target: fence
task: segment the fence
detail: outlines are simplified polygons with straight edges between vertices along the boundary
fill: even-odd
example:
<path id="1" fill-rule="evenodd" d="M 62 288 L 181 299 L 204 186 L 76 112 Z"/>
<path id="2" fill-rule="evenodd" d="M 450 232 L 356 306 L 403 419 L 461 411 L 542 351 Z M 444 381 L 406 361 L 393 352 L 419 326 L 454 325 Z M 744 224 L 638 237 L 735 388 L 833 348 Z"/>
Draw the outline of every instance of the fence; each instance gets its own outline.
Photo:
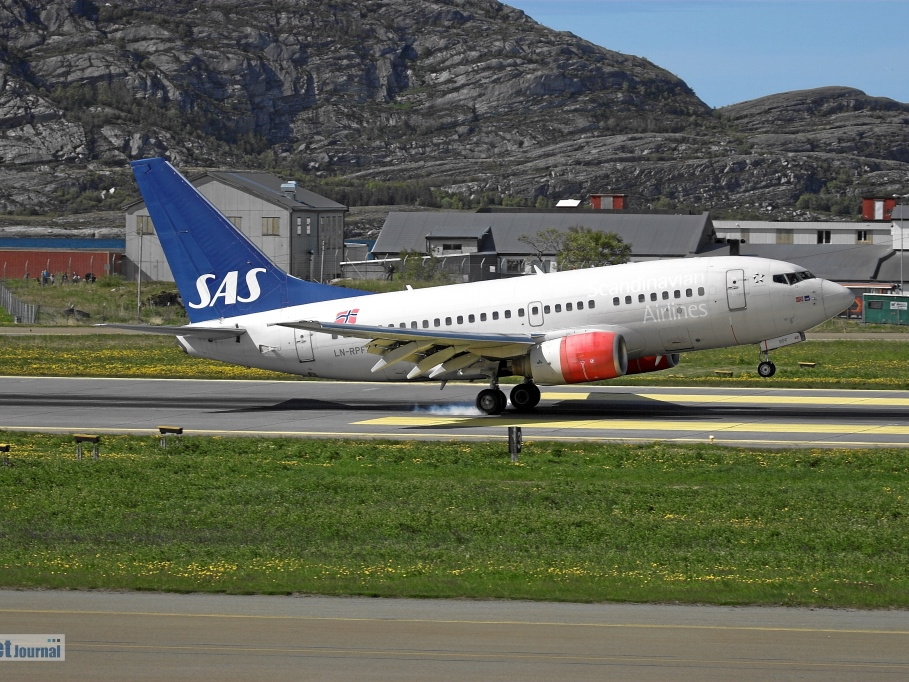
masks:
<path id="1" fill-rule="evenodd" d="M 5 308 L 17 323 L 28 324 L 36 324 L 39 311 L 39 306 L 25 303 L 16 297 L 2 284 L 0 284 L 0 307 Z"/>
<path id="2" fill-rule="evenodd" d="M 448 254 L 435 257 L 436 274 L 444 275 L 453 283 L 460 282 L 479 281 L 528 274 L 528 259 L 515 257 L 507 258 L 490 253 L 470 253 L 468 254 Z M 406 259 L 390 258 L 379 260 L 353 261 L 341 262 L 343 277 L 351 279 L 388 279 L 392 276 L 397 279 L 406 267 Z M 431 260 L 429 256 L 409 256 L 421 258 L 424 264 Z"/>

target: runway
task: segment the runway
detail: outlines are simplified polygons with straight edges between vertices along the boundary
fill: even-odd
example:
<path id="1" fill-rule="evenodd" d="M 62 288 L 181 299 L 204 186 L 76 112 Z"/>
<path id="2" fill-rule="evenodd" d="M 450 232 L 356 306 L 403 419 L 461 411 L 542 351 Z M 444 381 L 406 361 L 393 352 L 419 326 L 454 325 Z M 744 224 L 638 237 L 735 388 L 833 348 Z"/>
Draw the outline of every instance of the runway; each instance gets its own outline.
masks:
<path id="1" fill-rule="evenodd" d="M 909 674 L 909 612 L 604 604 L 571 604 L 453 600 L 397 600 L 352 598 L 199 595 L 55 591 L 0 591 L 0 618 L 4 632 L 65 634 L 64 662 L 0 662 L 4 677 L 23 681 L 84 680 L 103 681 L 182 680 L 459 680 L 628 680 L 676 682 L 735 679 L 741 681 L 798 680 L 833 682 L 842 680 L 905 679 Z"/>
<path id="2" fill-rule="evenodd" d="M 480 384 L 449 384 L 443 389 L 428 383 L 394 384 L 294 381 L 221 381 L 124 379 L 3 377 L 0 383 L 0 428 L 11 430 L 151 434 L 161 425 L 177 425 L 190 434 L 467 440 L 507 440 L 508 426 L 520 426 L 525 439 L 649 442 L 656 440 L 773 447 L 791 446 L 851 448 L 909 446 L 909 394 L 896 391 L 863 391 L 709 388 L 662 388 L 607 386 L 579 386 L 544 388 L 540 407 L 529 415 L 509 410 L 498 416 L 483 415 L 472 405 Z"/>

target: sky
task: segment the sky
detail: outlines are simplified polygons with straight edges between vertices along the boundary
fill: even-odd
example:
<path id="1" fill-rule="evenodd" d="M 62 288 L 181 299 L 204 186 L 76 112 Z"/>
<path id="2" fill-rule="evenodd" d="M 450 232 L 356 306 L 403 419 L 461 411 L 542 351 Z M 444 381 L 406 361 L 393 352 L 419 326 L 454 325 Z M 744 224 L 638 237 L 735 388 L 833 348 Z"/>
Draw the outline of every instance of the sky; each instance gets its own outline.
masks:
<path id="1" fill-rule="evenodd" d="M 520 9 L 539 23 L 556 30 L 567 31 L 607 49 L 645 58 L 684 80 L 707 105 L 716 108 L 772 94 L 832 85 L 853 87 L 872 95 L 909 103 L 909 0 L 502 0 L 506 4 Z"/>

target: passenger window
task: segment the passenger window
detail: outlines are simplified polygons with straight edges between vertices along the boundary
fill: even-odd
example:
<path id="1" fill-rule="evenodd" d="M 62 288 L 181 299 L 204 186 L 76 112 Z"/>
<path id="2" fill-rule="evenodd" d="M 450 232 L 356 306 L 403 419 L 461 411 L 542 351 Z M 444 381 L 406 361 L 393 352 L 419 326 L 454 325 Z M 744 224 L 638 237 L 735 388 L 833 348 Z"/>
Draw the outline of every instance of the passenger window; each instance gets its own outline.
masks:
<path id="1" fill-rule="evenodd" d="M 699 296 L 703 296 L 705 295 L 705 291 L 704 287 L 699 287 L 698 290 L 698 294 Z"/>
<path id="2" fill-rule="evenodd" d="M 475 315 L 473 314 L 469 314 L 468 319 L 469 323 L 474 323 L 475 321 Z"/>
<path id="3" fill-rule="evenodd" d="M 422 327 L 425 328 L 429 328 L 429 321 L 427 320 L 423 320 L 422 323 Z"/>
<path id="4" fill-rule="evenodd" d="M 654 292 L 653 291 L 650 295 L 650 300 L 653 301 L 657 301 L 657 294 Z"/>
<path id="5" fill-rule="evenodd" d="M 539 308 L 535 306 L 531 308 L 531 314 L 535 316 L 539 314 Z"/>
<path id="6" fill-rule="evenodd" d="M 487 315 L 485 312 L 480 314 L 480 320 L 481 322 L 485 322 L 487 319 Z"/>
<path id="7" fill-rule="evenodd" d="M 592 299 L 588 301 L 588 309 L 594 309 L 595 307 L 595 301 Z"/>
<path id="8" fill-rule="evenodd" d="M 441 321 L 439 318 L 435 318 L 434 321 L 434 327 L 440 327 L 441 325 Z"/>
<path id="9" fill-rule="evenodd" d="M 411 328 L 417 329 L 418 325 L 416 321 L 412 321 L 411 324 Z"/>
<path id="10" fill-rule="evenodd" d="M 464 319 L 462 315 L 458 315 L 456 319 L 457 319 L 457 324 L 459 324 L 459 325 L 464 323 Z"/>
<path id="11" fill-rule="evenodd" d="M 641 303 L 645 302 L 646 298 L 644 294 L 639 294 L 638 298 L 638 302 Z"/>
<path id="12" fill-rule="evenodd" d="M 446 326 L 448 326 L 452 325 L 452 319 L 451 317 L 447 317 L 446 316 L 445 321 Z"/>
<path id="13" fill-rule="evenodd" d="M 492 318 L 493 320 L 497 320 L 499 319 L 499 315 L 498 311 L 494 311 L 492 314 Z"/>
<path id="14" fill-rule="evenodd" d="M 664 300 L 668 300 L 670 296 L 668 291 L 663 291 L 662 294 L 662 299 Z"/>
<path id="15" fill-rule="evenodd" d="M 686 289 L 686 297 L 690 297 L 689 298 L 693 296 L 693 292 L 692 289 L 688 288 L 690 289 Z"/>
<path id="16" fill-rule="evenodd" d="M 675 290 L 673 295 L 675 299 L 677 299 L 681 298 L 681 291 L 679 290 Z"/>
<path id="17" fill-rule="evenodd" d="M 519 308 L 518 311 L 518 317 L 519 317 L 523 318 L 525 315 L 525 311 L 523 308 Z"/>
<path id="18" fill-rule="evenodd" d="M 567 303 L 565 307 L 566 311 L 568 312 L 572 311 L 573 307 L 572 308 L 572 303 Z"/>
<path id="19" fill-rule="evenodd" d="M 618 297 L 614 297 L 613 300 L 613 304 L 616 306 L 620 305 L 620 300 Z"/>
<path id="20" fill-rule="evenodd" d="M 544 314 L 548 314 L 552 311 L 551 310 L 549 305 L 544 305 L 543 312 L 544 310 Z"/>
<path id="21" fill-rule="evenodd" d="M 584 309 L 584 305 L 583 301 L 579 301 L 578 303 L 577 301 L 577 308 L 578 310 L 582 310 Z"/>
<path id="22" fill-rule="evenodd" d="M 510 310 L 506 310 L 505 312 L 504 310 L 504 315 L 505 319 L 510 319 L 512 316 L 512 314 Z"/>
<path id="23" fill-rule="evenodd" d="M 632 298 L 630 295 L 625 297 L 625 303 L 627 304 L 631 304 L 632 302 Z"/>
<path id="24" fill-rule="evenodd" d="M 562 311 L 562 307 L 561 304 L 555 304 L 554 309 L 554 310 L 556 313 L 560 313 Z"/>

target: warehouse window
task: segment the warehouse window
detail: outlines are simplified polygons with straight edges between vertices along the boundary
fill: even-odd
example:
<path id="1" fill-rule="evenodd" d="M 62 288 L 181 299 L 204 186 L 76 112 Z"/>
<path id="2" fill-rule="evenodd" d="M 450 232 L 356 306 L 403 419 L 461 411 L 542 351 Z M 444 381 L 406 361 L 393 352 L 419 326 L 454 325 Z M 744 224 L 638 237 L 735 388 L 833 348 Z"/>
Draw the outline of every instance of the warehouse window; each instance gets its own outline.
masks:
<path id="1" fill-rule="evenodd" d="M 149 235 L 154 234 L 154 230 L 151 218 L 149 216 L 137 215 L 137 234 L 142 235 Z"/>
<path id="2" fill-rule="evenodd" d="M 262 217 L 262 236 L 279 236 L 280 234 L 279 228 L 280 222 L 280 217 Z"/>

